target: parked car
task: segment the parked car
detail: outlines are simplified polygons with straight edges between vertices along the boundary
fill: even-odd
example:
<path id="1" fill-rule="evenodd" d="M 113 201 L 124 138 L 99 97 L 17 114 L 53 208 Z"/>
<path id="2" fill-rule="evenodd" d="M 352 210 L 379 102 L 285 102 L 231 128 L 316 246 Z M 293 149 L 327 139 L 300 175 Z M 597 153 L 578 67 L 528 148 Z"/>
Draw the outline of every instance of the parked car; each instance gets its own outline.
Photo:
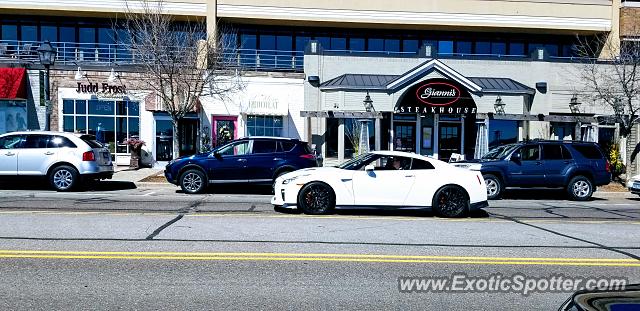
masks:
<path id="1" fill-rule="evenodd" d="M 96 141 L 95 136 L 60 132 L 38 131 L 30 132 L 16 132 L 0 135 L 0 174 L 3 178 L 26 177 L 46 177 L 53 188 L 59 191 L 70 191 L 80 184 L 82 180 L 99 180 L 112 178 L 114 171 L 110 151 L 100 143 Z"/>
<path id="2" fill-rule="evenodd" d="M 567 299 L 557 311 L 613 311 L 640 310 L 640 284 L 627 284 L 626 286 L 614 287 L 610 289 L 603 289 L 581 290 L 577 291 L 568 299 Z"/>
<path id="3" fill-rule="evenodd" d="M 357 157 L 336 167 L 309 168 L 286 174 L 276 179 L 275 186 L 275 195 L 270 202 L 277 208 L 298 208 L 306 214 L 328 214 L 336 207 L 351 207 L 418 208 L 433 209 L 438 215 L 446 217 L 457 217 L 465 215 L 469 211 L 488 206 L 486 188 L 481 173 L 458 168 L 441 161 L 412 153 L 393 151 L 374 151 Z"/>
<path id="4" fill-rule="evenodd" d="M 506 187 L 564 187 L 571 199 L 581 201 L 587 200 L 591 197 L 597 186 L 606 185 L 611 181 L 611 173 L 609 164 L 599 146 L 592 142 L 564 141 L 547 141 L 539 140 L 505 145 L 493 149 L 481 159 L 465 162 L 458 162 L 453 165 L 482 172 L 487 186 L 488 199 L 495 199 L 500 197 Z"/>
<path id="5" fill-rule="evenodd" d="M 635 194 L 640 195 L 640 175 L 636 175 L 628 179 L 627 186 L 627 187 L 631 193 Z"/>
<path id="6" fill-rule="evenodd" d="M 171 183 L 180 186 L 185 193 L 199 193 L 204 191 L 209 184 L 224 184 L 243 183 L 267 185 L 272 185 L 275 179 L 279 176 L 299 169 L 317 166 L 316 158 L 309 146 L 306 142 L 294 139 L 275 137 L 250 137 L 232 141 L 209 152 L 176 159 L 169 162 L 165 169 L 165 177 Z"/>

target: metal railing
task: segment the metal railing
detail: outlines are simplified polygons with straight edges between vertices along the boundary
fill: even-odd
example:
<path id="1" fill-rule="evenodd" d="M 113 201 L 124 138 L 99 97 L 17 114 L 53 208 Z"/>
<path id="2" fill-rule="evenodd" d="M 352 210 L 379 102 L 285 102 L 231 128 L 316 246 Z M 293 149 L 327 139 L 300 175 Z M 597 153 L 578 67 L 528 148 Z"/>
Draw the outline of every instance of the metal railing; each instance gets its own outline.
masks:
<path id="1" fill-rule="evenodd" d="M 70 65 L 77 66 L 85 64 L 96 65 L 135 65 L 142 64 L 144 55 L 139 54 L 129 46 L 122 44 L 83 43 L 68 42 L 51 42 L 52 46 L 57 50 L 56 65 Z M 268 70 L 301 72 L 303 68 L 304 53 L 299 51 L 262 50 L 247 49 L 238 49 L 234 50 L 224 50 L 222 56 L 226 66 L 248 70 Z M 38 63 L 39 59 L 37 49 L 41 43 L 36 41 L 24 41 L 0 40 L 0 62 L 15 62 Z M 168 48 L 167 53 L 184 51 L 183 47 Z"/>
<path id="2" fill-rule="evenodd" d="M 85 43 L 67 42 L 52 42 L 51 45 L 57 50 L 56 65 L 68 65 L 72 66 L 91 65 L 102 65 L 106 66 L 121 65 L 128 65 L 133 66 L 142 64 L 144 55 L 138 53 L 129 46 L 121 44 Z M 266 50 L 256 49 L 228 49 L 223 51 L 222 56 L 225 67 L 238 68 L 244 70 L 303 72 L 304 52 L 300 51 Z M 42 42 L 33 41 L 0 40 L 0 62 L 21 62 L 37 64 L 39 60 L 37 49 Z M 436 53 L 437 57 L 446 58 L 466 58 L 470 59 L 483 58 L 510 60 L 527 59 L 528 55 L 481 54 L 455 53 Z M 334 50 L 326 50 L 326 52 L 348 55 L 356 53 L 371 55 L 383 55 L 403 57 L 413 57 L 418 54 L 414 52 L 366 51 Z M 584 58 L 574 57 L 548 57 L 554 61 L 575 62 L 584 61 Z M 167 47 L 167 54 L 184 52 L 184 47 Z"/>

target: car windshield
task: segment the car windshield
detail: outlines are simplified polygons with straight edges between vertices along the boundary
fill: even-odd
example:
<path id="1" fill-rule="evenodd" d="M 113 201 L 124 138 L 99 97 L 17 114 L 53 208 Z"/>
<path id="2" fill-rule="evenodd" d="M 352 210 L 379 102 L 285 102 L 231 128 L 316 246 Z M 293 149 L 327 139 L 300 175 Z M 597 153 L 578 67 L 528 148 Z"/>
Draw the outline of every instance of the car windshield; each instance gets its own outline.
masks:
<path id="1" fill-rule="evenodd" d="M 348 170 L 357 170 L 361 168 L 367 163 L 368 163 L 371 158 L 375 156 L 375 155 L 371 153 L 367 153 L 356 157 L 337 166 L 337 168 Z"/>
<path id="2" fill-rule="evenodd" d="M 507 155 L 513 150 L 518 147 L 516 146 L 518 145 L 504 145 L 495 148 L 491 150 L 481 158 L 490 160 L 497 159 L 501 159 Z"/>

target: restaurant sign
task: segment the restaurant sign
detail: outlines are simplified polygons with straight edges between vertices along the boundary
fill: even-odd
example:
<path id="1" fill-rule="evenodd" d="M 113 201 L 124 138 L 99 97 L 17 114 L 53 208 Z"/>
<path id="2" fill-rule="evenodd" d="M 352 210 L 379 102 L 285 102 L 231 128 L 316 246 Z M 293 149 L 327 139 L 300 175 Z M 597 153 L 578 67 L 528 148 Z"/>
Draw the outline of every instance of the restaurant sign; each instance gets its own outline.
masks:
<path id="1" fill-rule="evenodd" d="M 457 82 L 451 80 L 438 78 L 424 81 L 411 87 L 404 93 L 395 109 L 395 113 L 443 114 L 476 114 L 477 110 L 474 100 L 465 88 Z"/>

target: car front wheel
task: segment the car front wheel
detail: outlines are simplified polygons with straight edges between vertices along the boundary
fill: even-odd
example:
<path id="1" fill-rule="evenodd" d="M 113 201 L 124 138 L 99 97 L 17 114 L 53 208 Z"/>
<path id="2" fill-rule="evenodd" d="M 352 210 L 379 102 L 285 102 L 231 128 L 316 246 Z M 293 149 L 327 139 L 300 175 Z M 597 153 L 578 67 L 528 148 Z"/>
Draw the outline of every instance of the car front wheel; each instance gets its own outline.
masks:
<path id="1" fill-rule="evenodd" d="M 63 192 L 72 190 L 76 185 L 79 178 L 78 172 L 75 168 L 66 165 L 62 165 L 55 168 L 50 172 L 49 176 L 49 180 L 50 184 L 55 190 Z"/>
<path id="2" fill-rule="evenodd" d="M 455 186 L 445 186 L 436 192 L 433 201 L 433 207 L 437 215 L 443 217 L 461 217 L 465 215 L 469 209 L 469 199 L 467 194 L 462 188 Z"/>
<path id="3" fill-rule="evenodd" d="M 179 184 L 183 192 L 190 194 L 195 194 L 203 192 L 206 188 L 206 179 L 204 174 L 199 170 L 191 169 L 184 172 L 180 177 Z"/>
<path id="4" fill-rule="evenodd" d="M 495 199 L 499 198 L 503 190 L 503 186 L 501 181 L 497 176 L 490 174 L 485 174 L 487 175 L 483 175 L 485 182 L 487 190 L 487 198 L 490 199 Z"/>
<path id="5" fill-rule="evenodd" d="M 298 207 L 306 214 L 313 215 L 329 214 L 335 207 L 335 195 L 331 187 L 326 184 L 319 182 L 312 182 L 302 187 L 298 195 Z"/>
<path id="6" fill-rule="evenodd" d="M 585 201 L 591 198 L 594 189 L 592 184 L 590 180 L 583 176 L 577 176 L 572 178 L 567 187 L 567 191 L 569 196 L 572 200 L 579 201 Z"/>

